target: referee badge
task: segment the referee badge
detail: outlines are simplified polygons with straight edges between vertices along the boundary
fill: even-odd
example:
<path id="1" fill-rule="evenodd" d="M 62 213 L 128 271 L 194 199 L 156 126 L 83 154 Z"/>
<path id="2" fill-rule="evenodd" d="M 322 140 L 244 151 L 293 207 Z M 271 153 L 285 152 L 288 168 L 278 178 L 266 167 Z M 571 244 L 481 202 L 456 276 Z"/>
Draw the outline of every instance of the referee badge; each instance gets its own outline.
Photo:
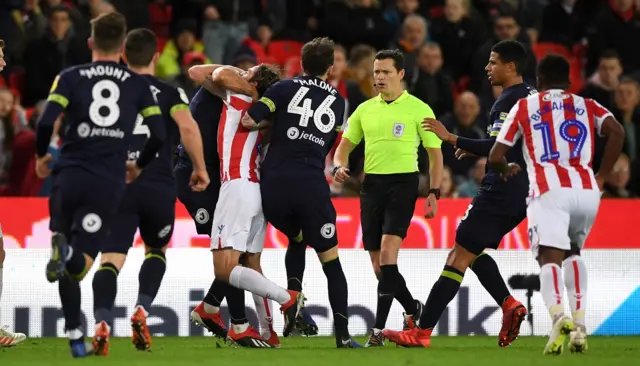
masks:
<path id="1" fill-rule="evenodd" d="M 402 137 L 404 133 L 405 125 L 404 123 L 396 122 L 395 121 L 393 128 L 393 135 L 396 137 Z"/>

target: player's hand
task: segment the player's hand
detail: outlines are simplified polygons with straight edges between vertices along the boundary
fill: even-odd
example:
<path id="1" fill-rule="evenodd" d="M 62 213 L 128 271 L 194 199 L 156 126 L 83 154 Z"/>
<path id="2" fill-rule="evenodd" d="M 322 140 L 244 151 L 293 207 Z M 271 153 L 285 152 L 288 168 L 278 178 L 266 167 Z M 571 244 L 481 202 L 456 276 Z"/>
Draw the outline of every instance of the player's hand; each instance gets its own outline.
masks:
<path id="1" fill-rule="evenodd" d="M 51 173 L 51 169 L 49 167 L 49 163 L 53 161 L 53 156 L 49 153 L 48 153 L 42 157 L 38 158 L 37 157 L 35 168 L 38 178 L 43 179 L 47 178 Z"/>
<path id="2" fill-rule="evenodd" d="M 431 193 L 432 194 L 429 194 L 425 201 L 425 208 L 424 206 L 425 214 L 425 218 L 430 219 L 436 217 L 438 209 L 438 203 L 435 194 Z"/>
<path id="3" fill-rule="evenodd" d="M 511 177 L 517 174 L 522 170 L 520 166 L 516 163 L 509 163 L 507 166 L 506 170 L 502 173 L 502 177 L 505 181 Z"/>
<path id="4" fill-rule="evenodd" d="M 604 176 L 600 175 L 601 174 L 596 174 L 595 176 L 600 192 L 603 192 L 604 190 L 603 185 L 604 187 L 605 180 Z"/>
<path id="5" fill-rule="evenodd" d="M 136 161 L 127 161 L 126 166 L 126 183 L 129 184 L 135 180 L 141 174 L 142 170 L 138 165 Z"/>
<path id="6" fill-rule="evenodd" d="M 210 182 L 210 178 L 206 170 L 199 171 L 194 169 L 190 178 L 190 186 L 193 191 L 197 192 L 201 192 L 205 190 L 208 186 Z"/>
<path id="7" fill-rule="evenodd" d="M 339 167 L 341 168 L 337 169 L 334 175 L 334 179 L 339 183 L 344 183 L 349 177 L 350 170 L 349 169 L 344 167 Z"/>
<path id="8" fill-rule="evenodd" d="M 458 148 L 456 148 L 455 155 L 455 157 L 459 160 L 472 157 L 476 157 L 478 156 L 462 149 Z"/>
<path id="9" fill-rule="evenodd" d="M 423 129 L 427 131 L 432 132 L 442 141 L 451 141 L 451 134 L 442 123 L 436 119 L 432 118 L 425 118 L 421 124 Z"/>

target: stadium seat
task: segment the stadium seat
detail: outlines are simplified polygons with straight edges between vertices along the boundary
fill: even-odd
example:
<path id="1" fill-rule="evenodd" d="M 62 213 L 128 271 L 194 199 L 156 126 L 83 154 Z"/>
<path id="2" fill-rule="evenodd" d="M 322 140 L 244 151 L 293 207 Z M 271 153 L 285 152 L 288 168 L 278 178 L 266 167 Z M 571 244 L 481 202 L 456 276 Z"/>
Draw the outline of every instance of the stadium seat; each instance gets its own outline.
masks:
<path id="1" fill-rule="evenodd" d="M 570 80 L 571 84 L 568 90 L 569 92 L 577 94 L 582 88 L 585 84 L 583 74 L 583 63 L 582 59 L 574 57 L 569 58 L 570 68 Z"/>
<path id="2" fill-rule="evenodd" d="M 302 72 L 302 68 L 300 63 L 301 61 L 300 57 L 296 56 L 292 57 L 290 57 L 287 61 L 284 66 L 284 73 L 283 73 L 285 78 L 290 78 L 295 77 L 298 73 Z"/>
<path id="3" fill-rule="evenodd" d="M 293 41 L 289 41 L 279 40 L 279 41 L 271 41 L 267 47 L 267 53 L 271 56 L 275 58 L 281 66 L 284 66 L 289 59 L 289 58 L 300 55 L 301 50 L 303 45 L 301 42 Z"/>
<path id="4" fill-rule="evenodd" d="M 532 46 L 532 48 L 537 60 L 539 60 L 543 57 L 548 54 L 558 54 L 570 59 L 572 55 L 571 54 L 570 50 L 563 45 L 550 42 L 541 42 Z"/>

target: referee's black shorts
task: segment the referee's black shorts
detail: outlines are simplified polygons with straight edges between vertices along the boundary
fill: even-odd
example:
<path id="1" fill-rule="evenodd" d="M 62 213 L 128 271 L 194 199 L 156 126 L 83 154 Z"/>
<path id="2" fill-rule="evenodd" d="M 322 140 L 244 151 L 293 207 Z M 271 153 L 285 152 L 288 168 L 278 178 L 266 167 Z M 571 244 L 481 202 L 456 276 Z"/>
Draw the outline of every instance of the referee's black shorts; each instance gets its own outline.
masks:
<path id="1" fill-rule="evenodd" d="M 361 215 L 361 221 L 364 249 L 368 251 L 379 251 L 381 247 L 381 240 L 383 235 L 394 235 L 405 239 L 415 209 L 415 205 L 418 197 L 419 173 L 390 174 L 386 175 L 367 174 L 362 185 L 360 201 Z"/>

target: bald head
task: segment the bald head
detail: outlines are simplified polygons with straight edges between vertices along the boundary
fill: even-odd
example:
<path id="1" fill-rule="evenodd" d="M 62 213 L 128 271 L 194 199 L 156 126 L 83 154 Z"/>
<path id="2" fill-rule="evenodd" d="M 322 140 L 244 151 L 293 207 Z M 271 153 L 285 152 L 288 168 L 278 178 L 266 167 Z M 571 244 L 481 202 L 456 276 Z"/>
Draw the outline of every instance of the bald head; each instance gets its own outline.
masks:
<path id="1" fill-rule="evenodd" d="M 469 91 L 466 91 L 460 94 L 455 104 L 454 111 L 456 117 L 458 121 L 462 126 L 467 127 L 471 127 L 477 118 L 479 114 L 480 110 L 480 106 L 478 97 L 473 93 Z"/>
<path id="2" fill-rule="evenodd" d="M 415 14 L 406 17 L 403 23 L 402 30 L 402 37 L 404 41 L 412 45 L 412 47 L 417 48 L 421 46 L 425 42 L 427 33 L 427 21 L 421 16 Z"/>

